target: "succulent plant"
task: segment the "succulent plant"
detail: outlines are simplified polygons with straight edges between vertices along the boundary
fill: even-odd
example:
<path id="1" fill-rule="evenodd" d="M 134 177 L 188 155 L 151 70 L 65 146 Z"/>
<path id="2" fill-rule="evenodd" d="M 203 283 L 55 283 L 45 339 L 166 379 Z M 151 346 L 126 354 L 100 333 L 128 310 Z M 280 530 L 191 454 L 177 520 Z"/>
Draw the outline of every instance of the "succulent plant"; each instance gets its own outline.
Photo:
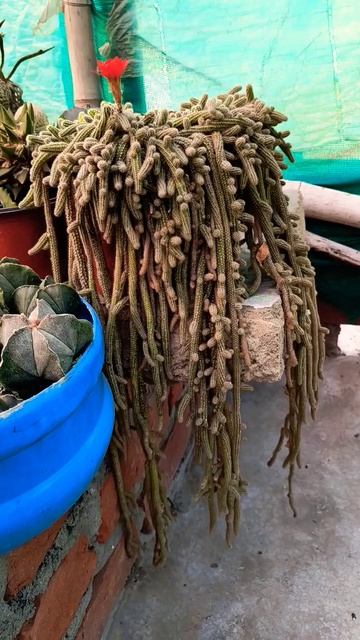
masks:
<path id="1" fill-rule="evenodd" d="M 25 397 L 29 388 L 41 386 L 48 381 L 53 382 L 63 377 L 70 369 L 74 360 L 89 342 L 92 336 L 92 326 L 87 320 L 80 320 L 70 314 L 54 314 L 50 306 L 44 300 L 37 300 L 35 308 L 27 318 L 24 314 L 3 314 L 0 329 L 0 341 L 3 346 L 0 368 L 0 382 L 7 387 L 21 391 Z"/>
<path id="2" fill-rule="evenodd" d="M 30 268 L 22 265 L 12 259 L 4 258 L 0 263 L 0 340 L 1 350 L 0 373 L 0 384 L 5 388 L 20 393 L 23 398 L 27 398 L 64 376 L 70 369 L 76 359 L 92 339 L 92 324 L 87 320 L 79 319 L 76 315 L 81 313 L 81 299 L 71 287 L 65 284 L 55 284 L 50 277 L 42 281 Z"/>
<path id="3" fill-rule="evenodd" d="M 6 109 L 8 109 L 13 113 L 15 113 L 19 106 L 23 105 L 22 94 L 22 90 L 18 85 L 11 81 L 11 79 L 18 67 L 25 61 L 43 54 L 51 50 L 52 47 L 44 50 L 40 50 L 22 57 L 17 61 L 9 73 L 5 76 L 4 69 L 5 56 L 4 45 L 4 34 L 0 32 L 0 105 Z M 0 27 L 1 29 L 5 21 L 4 20 L 0 22 Z"/>
<path id="4" fill-rule="evenodd" d="M 25 103 L 16 111 L 15 115 L 0 105 L 0 206 L 4 208 L 17 207 L 18 203 L 29 188 L 29 175 L 31 159 L 31 153 L 26 141 L 27 135 L 36 134 L 47 125 L 47 118 L 38 108 L 29 103 Z"/>
<path id="5" fill-rule="evenodd" d="M 0 262 L 0 288 L 2 292 L 4 304 L 7 309 L 11 309 L 11 303 L 14 292 L 18 287 L 26 285 L 40 285 L 41 281 L 40 277 L 29 267 L 19 264 L 17 260 L 11 259 L 5 257 Z"/>

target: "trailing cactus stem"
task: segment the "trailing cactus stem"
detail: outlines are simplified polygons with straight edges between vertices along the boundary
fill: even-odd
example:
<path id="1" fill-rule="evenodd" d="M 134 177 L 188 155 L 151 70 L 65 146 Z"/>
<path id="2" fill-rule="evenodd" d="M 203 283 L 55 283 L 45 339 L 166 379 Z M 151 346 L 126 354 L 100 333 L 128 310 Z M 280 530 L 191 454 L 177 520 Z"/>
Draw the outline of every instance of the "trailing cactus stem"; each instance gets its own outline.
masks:
<path id="1" fill-rule="evenodd" d="M 154 389 L 160 432 L 163 401 L 175 373 L 171 356 L 173 336 L 180 335 L 180 346 L 189 349 L 187 385 L 178 407 L 178 420 L 190 419 L 194 426 L 197 458 L 203 462 L 204 476 L 199 492 L 208 500 L 211 529 L 219 511 L 225 515 L 227 540 L 230 545 L 238 529 L 241 496 L 245 483 L 241 476 L 239 458 L 242 430 L 240 394 L 249 388 L 241 374 L 251 366 L 242 314 L 242 302 L 257 291 L 264 277 L 270 277 L 280 292 L 285 318 L 286 350 L 286 382 L 290 407 L 270 464 L 283 447 L 288 448 L 284 463 L 289 469 L 289 502 L 293 506 L 292 485 L 295 464 L 300 464 L 300 435 L 308 404 L 314 414 L 324 352 L 324 332 L 319 324 L 313 271 L 304 245 L 296 235 L 282 190 L 281 175 L 284 154 L 291 160 L 290 146 L 275 128 L 287 118 L 255 98 L 250 86 L 242 94 L 237 87 L 216 98 L 192 99 L 177 111 L 155 110 L 142 116 L 134 113 L 131 106 L 104 105 L 79 116 L 76 122 L 61 120 L 40 135 L 30 137 L 33 153 L 31 197 L 45 205 L 47 233 L 38 243 L 36 250 L 49 245 L 55 279 L 58 275 L 60 251 L 56 244 L 49 202 L 49 188 L 57 188 L 54 215 L 65 213 L 69 241 L 68 270 L 72 281 L 88 291 L 106 326 L 107 372 L 117 406 L 118 419 L 111 450 L 119 498 L 128 535 L 132 535 L 119 457 L 130 427 L 137 430 L 146 459 L 144 488 L 156 534 L 154 563 L 162 563 L 166 555 L 169 512 L 158 466 L 160 437 L 148 428 L 145 393 L 148 385 Z M 250 254 L 250 262 L 242 250 L 245 242 Z M 115 265 L 108 258 L 115 247 Z"/>

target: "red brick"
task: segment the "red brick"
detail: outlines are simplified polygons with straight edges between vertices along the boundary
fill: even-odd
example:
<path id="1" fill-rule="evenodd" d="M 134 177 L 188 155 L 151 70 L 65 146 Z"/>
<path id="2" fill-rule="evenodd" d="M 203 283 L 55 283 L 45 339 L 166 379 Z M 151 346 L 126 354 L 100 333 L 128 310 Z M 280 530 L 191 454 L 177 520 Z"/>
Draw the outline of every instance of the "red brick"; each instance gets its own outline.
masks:
<path id="1" fill-rule="evenodd" d="M 159 461 L 159 468 L 166 487 L 168 490 L 179 467 L 186 450 L 191 434 L 191 428 L 189 424 L 189 416 L 190 412 L 186 410 L 183 423 L 175 422 L 174 426 L 163 447 L 161 453 L 161 457 Z M 153 532 L 154 528 L 146 496 L 142 495 L 141 499 L 137 502 L 144 512 L 144 517 L 141 531 L 145 534 L 149 534 Z"/>
<path id="2" fill-rule="evenodd" d="M 96 556 L 94 551 L 89 550 L 87 538 L 82 535 L 77 541 L 62 562 L 58 569 L 52 577 L 45 592 L 40 596 L 36 613 L 33 619 L 24 625 L 17 640 L 61 640 L 69 625 L 75 613 L 96 569 Z"/>
<path id="3" fill-rule="evenodd" d="M 66 518 L 66 515 L 45 531 L 8 555 L 8 578 L 5 599 L 11 599 L 25 586 L 31 583 L 44 559 L 45 556 L 52 546 L 59 531 Z"/>
<path id="4" fill-rule="evenodd" d="M 183 423 L 176 422 L 171 432 L 163 449 L 163 454 L 159 462 L 159 468 L 162 473 L 166 487 L 169 487 L 174 477 L 184 455 L 191 435 L 191 430 L 189 422 L 189 412 L 187 412 Z"/>
<path id="5" fill-rule="evenodd" d="M 164 432 L 169 426 L 169 403 L 164 401 L 164 424 L 162 429 L 158 431 L 158 418 L 154 394 L 149 393 L 147 399 L 147 415 L 149 423 L 152 427 L 152 435 L 157 434 L 166 438 L 159 464 L 160 469 L 163 474 L 165 483 L 168 488 L 179 466 L 186 449 L 191 433 L 189 426 L 187 425 L 189 413 L 185 416 L 183 424 L 176 422 L 170 434 L 167 438 Z M 119 510 L 117 504 L 115 485 L 111 475 L 105 481 L 101 491 L 101 505 L 102 521 L 98 535 L 98 542 L 106 542 L 116 527 L 119 520 Z M 132 489 L 135 483 L 144 479 L 144 467 L 145 457 L 137 433 L 131 431 L 132 435 L 128 445 L 126 461 L 122 462 L 124 482 L 127 489 Z M 144 511 L 142 533 L 150 533 L 153 529 L 151 518 L 145 495 L 139 501 L 139 505 Z M 172 392 L 173 403 L 178 401 L 182 394 L 184 388 L 182 384 L 174 384 Z"/>
<path id="6" fill-rule="evenodd" d="M 179 382 L 175 383 L 170 386 L 169 398 L 169 402 L 170 410 L 175 406 L 182 396 L 184 392 L 185 386 L 183 383 Z"/>
<path id="7" fill-rule="evenodd" d="M 86 612 L 80 629 L 75 640 L 100 640 L 101 636 L 110 614 L 125 584 L 132 567 L 135 559 L 131 559 L 127 556 L 124 545 L 124 539 L 122 538 L 112 555 L 104 567 L 94 579 L 92 599 Z"/>
<path id="8" fill-rule="evenodd" d="M 116 488 L 113 475 L 110 473 L 105 479 L 100 491 L 100 500 L 101 522 L 97 536 L 98 542 L 105 543 L 110 538 L 120 521 L 120 513 Z M 132 430 L 126 442 L 126 448 L 121 460 L 121 464 L 125 489 L 130 492 L 137 483 L 144 479 L 144 468 L 145 456 L 137 432 Z"/>
<path id="9" fill-rule="evenodd" d="M 134 485 L 143 480 L 144 476 L 144 467 L 145 457 L 139 437 L 136 431 L 132 430 L 127 440 L 125 453 L 122 457 L 121 467 L 122 467 L 125 489 L 130 490 L 134 488 Z"/>
<path id="10" fill-rule="evenodd" d="M 100 491 L 100 503 L 101 523 L 97 535 L 97 542 L 104 543 L 109 539 L 119 523 L 120 519 L 120 514 L 116 489 L 113 475 L 110 473 L 105 479 Z"/>

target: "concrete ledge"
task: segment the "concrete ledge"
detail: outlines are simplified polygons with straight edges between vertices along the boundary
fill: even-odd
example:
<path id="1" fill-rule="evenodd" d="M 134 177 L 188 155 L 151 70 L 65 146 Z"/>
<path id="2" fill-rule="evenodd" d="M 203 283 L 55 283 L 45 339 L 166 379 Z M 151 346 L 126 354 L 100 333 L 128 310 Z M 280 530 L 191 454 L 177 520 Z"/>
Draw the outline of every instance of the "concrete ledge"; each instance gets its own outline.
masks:
<path id="1" fill-rule="evenodd" d="M 275 382 L 281 378 L 284 367 L 284 319 L 281 299 L 272 282 L 263 282 L 257 293 L 244 302 L 242 311 L 246 338 L 251 364 L 250 368 L 244 371 L 244 376 L 247 381 L 268 382 Z M 171 337 L 172 367 L 173 374 L 176 380 L 186 383 L 188 375 L 189 359 L 189 343 L 181 341 L 179 334 L 175 329 Z"/>
<path id="2" fill-rule="evenodd" d="M 281 300 L 280 296 L 271 282 L 263 282 L 257 294 L 249 298 L 243 305 L 243 310 L 244 327 L 251 364 L 250 369 L 244 372 L 246 380 L 253 380 L 259 382 L 275 382 L 281 378 L 284 368 L 284 318 Z"/>

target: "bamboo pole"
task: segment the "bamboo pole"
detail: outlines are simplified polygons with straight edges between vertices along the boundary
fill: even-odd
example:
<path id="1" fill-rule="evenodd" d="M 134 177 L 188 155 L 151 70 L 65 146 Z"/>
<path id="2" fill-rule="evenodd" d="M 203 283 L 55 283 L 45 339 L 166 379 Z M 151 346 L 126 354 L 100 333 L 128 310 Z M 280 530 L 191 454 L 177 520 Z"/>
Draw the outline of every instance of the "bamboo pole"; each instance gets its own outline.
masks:
<path id="1" fill-rule="evenodd" d="M 74 100 L 74 105 L 81 108 L 88 106 L 99 106 L 100 102 L 100 87 L 99 78 L 96 72 L 96 60 L 92 35 L 91 10 L 91 0 L 64 0 L 64 11 L 65 25 L 71 70 L 73 86 Z"/>
<path id="2" fill-rule="evenodd" d="M 290 187 L 294 187 L 301 193 L 306 217 L 345 225 L 357 228 L 360 228 L 360 196 L 355 195 L 302 182 L 287 181 L 285 186 L 285 194 L 286 192 L 286 185 Z"/>
<path id="3" fill-rule="evenodd" d="M 356 266 L 360 267 L 360 251 L 351 248 L 308 231 L 305 232 L 305 242 L 313 249 L 327 254 L 332 257 Z"/>

